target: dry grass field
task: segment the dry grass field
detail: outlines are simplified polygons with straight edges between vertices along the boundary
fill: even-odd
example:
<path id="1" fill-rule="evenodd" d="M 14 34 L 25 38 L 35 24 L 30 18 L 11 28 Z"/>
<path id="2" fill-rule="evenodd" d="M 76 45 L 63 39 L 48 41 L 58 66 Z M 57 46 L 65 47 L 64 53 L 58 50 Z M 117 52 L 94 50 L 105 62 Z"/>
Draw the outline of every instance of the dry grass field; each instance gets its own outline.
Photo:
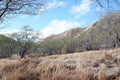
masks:
<path id="1" fill-rule="evenodd" d="M 24 59 L 1 59 L 0 62 L 0 80 L 120 80 L 120 49 L 110 49 L 112 50 L 94 51 L 84 52 L 80 53 L 68 54 L 60 55 L 56 55 L 44 57 L 34 57 L 36 56 L 27 57 Z"/>

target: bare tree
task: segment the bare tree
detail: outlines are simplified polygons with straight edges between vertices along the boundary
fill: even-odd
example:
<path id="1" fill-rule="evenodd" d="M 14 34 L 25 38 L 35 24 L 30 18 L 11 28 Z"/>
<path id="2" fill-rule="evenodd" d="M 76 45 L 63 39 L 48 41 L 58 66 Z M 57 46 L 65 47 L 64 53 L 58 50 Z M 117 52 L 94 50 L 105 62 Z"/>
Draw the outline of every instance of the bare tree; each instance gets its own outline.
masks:
<path id="1" fill-rule="evenodd" d="M 99 6 L 104 8 L 109 8 L 113 6 L 113 3 L 114 5 L 120 6 L 120 1 L 119 0 L 95 0 Z M 103 4 L 106 3 L 106 4 Z M 107 5 L 106 4 L 107 4 Z"/>
<path id="2" fill-rule="evenodd" d="M 32 42 L 34 42 L 37 37 L 34 35 L 33 30 L 30 26 L 26 25 L 28 26 L 24 26 L 21 30 L 20 32 L 14 33 L 12 34 L 11 38 L 12 38 L 16 41 L 17 45 L 18 53 L 22 59 L 26 54 L 29 54 L 29 52 L 32 46 Z"/>
<path id="3" fill-rule="evenodd" d="M 27 14 L 32 15 L 38 14 L 36 13 L 39 11 L 40 7 L 44 5 L 44 3 L 40 0 L 0 0 L 0 22 L 3 21 L 8 14 L 26 14 L 29 15 Z"/>

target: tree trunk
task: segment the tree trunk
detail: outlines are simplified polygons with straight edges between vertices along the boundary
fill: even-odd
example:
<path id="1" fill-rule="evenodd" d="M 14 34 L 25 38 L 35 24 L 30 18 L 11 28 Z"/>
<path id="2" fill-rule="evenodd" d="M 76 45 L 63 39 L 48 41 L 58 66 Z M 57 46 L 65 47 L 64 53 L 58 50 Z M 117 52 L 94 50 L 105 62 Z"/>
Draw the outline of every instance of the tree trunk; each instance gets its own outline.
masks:
<path id="1" fill-rule="evenodd" d="M 19 54 L 21 58 L 24 58 L 25 54 L 27 53 L 28 49 L 24 49 L 20 51 Z"/>

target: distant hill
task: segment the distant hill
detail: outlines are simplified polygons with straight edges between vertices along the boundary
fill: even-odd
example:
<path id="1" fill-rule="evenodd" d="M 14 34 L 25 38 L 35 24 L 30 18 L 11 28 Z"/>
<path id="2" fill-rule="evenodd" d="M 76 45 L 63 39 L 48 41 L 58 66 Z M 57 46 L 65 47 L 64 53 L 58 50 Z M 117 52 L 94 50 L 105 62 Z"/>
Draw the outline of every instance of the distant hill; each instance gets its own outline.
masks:
<path id="1" fill-rule="evenodd" d="M 77 37 L 81 35 L 82 32 L 83 34 L 90 31 L 90 30 L 99 29 L 99 30 L 104 29 L 109 29 L 109 25 L 108 21 L 106 20 L 111 20 L 111 23 L 109 24 L 114 25 L 113 24 L 119 25 L 120 23 L 120 12 L 116 12 L 118 13 L 111 14 L 103 18 L 98 21 L 97 21 L 91 25 L 86 28 L 75 28 L 65 31 L 62 33 L 55 35 L 53 34 L 51 35 L 46 38 L 45 39 L 45 40 L 52 39 L 52 40 L 57 39 L 62 39 L 66 37 L 73 38 L 73 37 Z"/>
<path id="2" fill-rule="evenodd" d="M 40 46 L 43 51 L 43 52 L 48 53 L 68 53 L 79 52 L 89 50 L 97 50 L 111 48 L 120 47 L 120 12 L 119 12 L 112 14 L 108 15 L 91 25 L 86 28 L 77 28 L 68 30 L 62 33 L 56 35 L 52 35 L 46 38 L 41 42 L 40 41 Z"/>

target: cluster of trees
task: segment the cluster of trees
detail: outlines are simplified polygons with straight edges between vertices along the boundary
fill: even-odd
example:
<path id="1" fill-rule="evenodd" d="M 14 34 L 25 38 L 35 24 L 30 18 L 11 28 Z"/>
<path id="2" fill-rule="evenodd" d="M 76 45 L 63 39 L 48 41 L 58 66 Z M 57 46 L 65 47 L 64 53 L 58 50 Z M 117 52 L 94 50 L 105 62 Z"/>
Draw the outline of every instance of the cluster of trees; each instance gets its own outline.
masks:
<path id="1" fill-rule="evenodd" d="M 44 54 L 45 55 L 59 54 L 73 53 L 74 52 L 74 48 L 75 44 L 74 43 L 74 39 L 68 38 L 70 39 L 67 38 L 63 38 L 65 39 L 57 40 L 46 40 L 39 43 L 38 45 L 40 52 Z"/>

